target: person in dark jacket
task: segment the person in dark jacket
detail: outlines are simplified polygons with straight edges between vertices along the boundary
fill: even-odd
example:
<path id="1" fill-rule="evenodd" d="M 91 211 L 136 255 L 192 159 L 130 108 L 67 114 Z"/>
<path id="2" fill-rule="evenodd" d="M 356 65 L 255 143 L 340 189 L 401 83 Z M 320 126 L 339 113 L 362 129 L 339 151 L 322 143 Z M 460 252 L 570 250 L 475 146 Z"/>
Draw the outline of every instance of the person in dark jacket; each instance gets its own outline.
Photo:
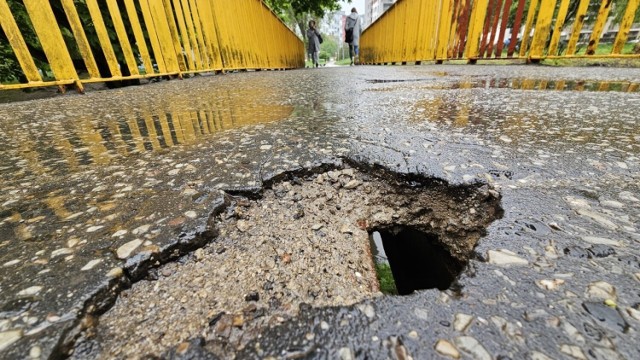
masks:
<path id="1" fill-rule="evenodd" d="M 307 50 L 309 58 L 313 63 L 312 67 L 313 66 L 318 67 L 318 59 L 320 48 L 319 34 L 316 28 L 316 22 L 313 20 L 309 20 L 309 27 L 306 33 L 308 41 L 308 45 Z"/>

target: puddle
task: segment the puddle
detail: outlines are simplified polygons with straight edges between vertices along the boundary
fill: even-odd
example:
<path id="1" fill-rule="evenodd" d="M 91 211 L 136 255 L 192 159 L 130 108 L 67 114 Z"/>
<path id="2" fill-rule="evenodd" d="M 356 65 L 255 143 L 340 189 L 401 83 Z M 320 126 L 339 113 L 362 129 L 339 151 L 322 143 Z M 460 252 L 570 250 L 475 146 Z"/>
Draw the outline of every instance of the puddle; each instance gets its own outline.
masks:
<path id="1" fill-rule="evenodd" d="M 463 81 L 447 84 L 440 84 L 427 88 L 432 89 L 475 89 L 479 88 L 486 89 L 496 88 L 501 89 L 532 90 L 578 91 L 597 91 L 604 92 L 608 91 L 615 92 L 636 92 L 640 91 L 640 83 L 630 82 L 600 81 L 578 80 L 558 80 L 528 79 L 511 78 L 507 79 L 495 79 L 485 80 Z"/>
<path id="2" fill-rule="evenodd" d="M 33 122 L 34 114 L 30 113 L 12 118 L 3 119 L 0 123 L 0 133 L 6 133 L 12 141 L 2 152 L 0 164 L 17 172 L 24 161 L 35 173 L 64 174 L 76 172 L 84 165 L 110 165 L 116 159 L 146 152 L 163 152 L 179 145 L 196 144 L 205 141 L 209 135 L 222 131 L 249 125 L 263 124 L 282 120 L 291 116 L 296 108 L 292 105 L 283 105 L 262 100 L 244 90 L 233 93 L 222 90 L 213 90 L 200 98 L 190 99 L 181 94 L 168 101 L 156 100 L 141 104 L 116 108 L 97 107 L 91 112 L 69 114 L 66 118 L 57 113 L 49 113 L 53 107 L 48 102 L 34 103 L 34 110 L 39 113 L 38 122 Z"/>
<path id="3" fill-rule="evenodd" d="M 372 251 L 376 265 L 377 274 L 382 292 L 388 294 L 408 295 L 417 290 L 432 289 L 446 290 L 451 286 L 463 268 L 463 264 L 452 256 L 440 243 L 437 235 L 420 231 L 410 227 L 397 226 L 383 230 L 374 231 L 370 236 L 375 247 Z"/>
<path id="4" fill-rule="evenodd" d="M 216 212 L 208 221 L 211 232 L 217 234 L 205 247 L 181 259 L 151 270 L 146 280 L 137 282 L 119 298 L 113 308 L 100 317 L 97 327 L 84 333 L 76 345 L 72 358 L 124 358 L 146 354 L 162 357 L 168 349 L 188 339 L 200 337 L 218 358 L 231 358 L 260 331 L 292 318 L 308 307 L 349 306 L 374 297 L 381 289 L 387 293 L 409 294 L 419 289 L 448 289 L 472 254 L 473 249 L 491 222 L 502 216 L 499 194 L 485 185 L 478 184 L 453 186 L 443 181 L 414 175 L 400 175 L 383 169 L 344 164 L 344 168 L 327 170 L 325 166 L 280 175 L 266 182 L 261 193 L 225 195 L 225 209 Z M 375 271 L 385 274 L 379 281 Z"/>

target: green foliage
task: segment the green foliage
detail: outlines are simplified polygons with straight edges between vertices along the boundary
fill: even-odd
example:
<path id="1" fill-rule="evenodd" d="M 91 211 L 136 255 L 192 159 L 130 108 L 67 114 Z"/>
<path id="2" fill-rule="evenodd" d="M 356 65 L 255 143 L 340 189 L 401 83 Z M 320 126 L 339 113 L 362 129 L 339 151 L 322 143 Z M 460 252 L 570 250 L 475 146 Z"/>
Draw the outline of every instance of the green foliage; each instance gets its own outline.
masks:
<path id="1" fill-rule="evenodd" d="M 397 295 L 398 293 L 393 276 L 391 269 L 389 264 L 383 263 L 376 263 L 376 270 L 380 286 L 380 291 L 385 294 Z"/>
<path id="2" fill-rule="evenodd" d="M 303 39 L 306 39 L 306 28 L 309 20 L 314 19 L 321 19 L 329 11 L 334 11 L 340 9 L 339 0 L 263 0 L 291 29 L 298 29 Z M 352 0 L 346 0 L 350 3 Z"/>
<path id="3" fill-rule="evenodd" d="M 332 11 L 340 9 L 339 0 L 265 0 L 265 3 L 271 7 L 277 14 L 286 14 L 291 10 L 295 15 L 308 14 L 320 18 L 324 16 L 327 11 Z M 347 1 L 351 3 L 351 0 Z"/>
<path id="4" fill-rule="evenodd" d="M 336 39 L 331 36 L 323 36 L 324 40 L 320 47 L 320 51 L 319 56 L 321 59 L 328 60 L 333 57 L 335 57 L 338 49 L 338 44 Z"/>

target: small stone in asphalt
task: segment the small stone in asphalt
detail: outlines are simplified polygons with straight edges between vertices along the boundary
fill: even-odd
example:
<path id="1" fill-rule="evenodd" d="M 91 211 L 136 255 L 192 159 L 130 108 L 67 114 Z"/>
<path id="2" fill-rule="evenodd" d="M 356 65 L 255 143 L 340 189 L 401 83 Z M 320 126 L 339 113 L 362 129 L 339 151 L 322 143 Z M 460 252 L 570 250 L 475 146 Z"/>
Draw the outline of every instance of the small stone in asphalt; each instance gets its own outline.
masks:
<path id="1" fill-rule="evenodd" d="M 622 317 L 619 311 L 616 309 L 599 302 L 584 302 L 582 305 L 585 310 L 594 318 L 607 327 L 613 329 L 617 330 L 623 333 L 627 331 L 629 327 L 627 323 Z"/>
<path id="2" fill-rule="evenodd" d="M 9 330 L 11 331 L 0 332 L 0 351 L 4 350 L 6 348 L 18 340 L 22 337 L 22 330 Z"/>
<path id="3" fill-rule="evenodd" d="M 471 355 L 474 359 L 479 360 L 492 360 L 492 357 L 486 349 L 479 343 L 477 339 L 469 336 L 463 336 L 455 339 L 455 345 L 461 350 Z"/>
<path id="4" fill-rule="evenodd" d="M 354 358 L 351 348 L 344 347 L 340 349 L 338 353 L 340 357 L 341 360 L 353 360 Z"/>
<path id="5" fill-rule="evenodd" d="M 588 287 L 587 292 L 587 297 L 591 299 L 604 300 L 610 299 L 615 301 L 617 300 L 617 296 L 615 288 L 610 284 L 604 281 L 599 281 L 591 283 Z"/>
<path id="6" fill-rule="evenodd" d="M 455 359 L 459 359 L 460 358 L 460 354 L 453 344 L 445 340 L 439 340 L 436 344 L 435 349 L 439 354 L 450 357 Z"/>
<path id="7" fill-rule="evenodd" d="M 119 247 L 116 252 L 118 258 L 123 259 L 127 259 L 135 249 L 139 247 L 143 242 L 143 241 L 139 239 L 135 239 Z"/>
<path id="8" fill-rule="evenodd" d="M 580 347 L 571 345 L 563 344 L 560 349 L 562 353 L 566 354 L 575 359 L 582 360 L 586 360 L 586 358 Z"/>
<path id="9" fill-rule="evenodd" d="M 505 249 L 499 250 L 489 250 L 487 257 L 489 263 L 500 266 L 506 266 L 515 265 L 513 266 L 522 265 L 528 265 L 528 261 L 525 259 L 510 251 Z"/>
<path id="10" fill-rule="evenodd" d="M 464 332 L 468 329 L 472 322 L 474 318 L 473 316 L 461 313 L 459 313 L 455 315 L 454 324 L 454 329 L 459 332 Z"/>

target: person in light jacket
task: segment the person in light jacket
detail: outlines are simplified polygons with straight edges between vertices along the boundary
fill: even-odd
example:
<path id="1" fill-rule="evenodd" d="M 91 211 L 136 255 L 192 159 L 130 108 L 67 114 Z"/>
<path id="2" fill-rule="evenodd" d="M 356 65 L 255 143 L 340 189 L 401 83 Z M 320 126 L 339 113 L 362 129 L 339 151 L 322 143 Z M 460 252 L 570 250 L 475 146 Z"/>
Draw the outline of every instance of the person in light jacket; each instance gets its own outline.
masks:
<path id="1" fill-rule="evenodd" d="M 313 62 L 313 66 L 318 67 L 318 59 L 320 48 L 319 34 L 316 28 L 316 23 L 314 20 L 310 20 L 308 24 L 309 26 L 306 33 L 308 41 L 308 46 L 307 50 L 308 50 L 309 59 Z"/>
<path id="2" fill-rule="evenodd" d="M 354 65 L 354 58 L 356 63 L 358 62 L 359 50 L 359 45 L 360 37 L 362 30 L 360 18 L 355 7 L 352 9 L 350 14 L 347 18 L 345 24 L 345 31 L 346 37 L 345 41 L 349 44 L 349 52 L 351 61 L 351 65 Z"/>

